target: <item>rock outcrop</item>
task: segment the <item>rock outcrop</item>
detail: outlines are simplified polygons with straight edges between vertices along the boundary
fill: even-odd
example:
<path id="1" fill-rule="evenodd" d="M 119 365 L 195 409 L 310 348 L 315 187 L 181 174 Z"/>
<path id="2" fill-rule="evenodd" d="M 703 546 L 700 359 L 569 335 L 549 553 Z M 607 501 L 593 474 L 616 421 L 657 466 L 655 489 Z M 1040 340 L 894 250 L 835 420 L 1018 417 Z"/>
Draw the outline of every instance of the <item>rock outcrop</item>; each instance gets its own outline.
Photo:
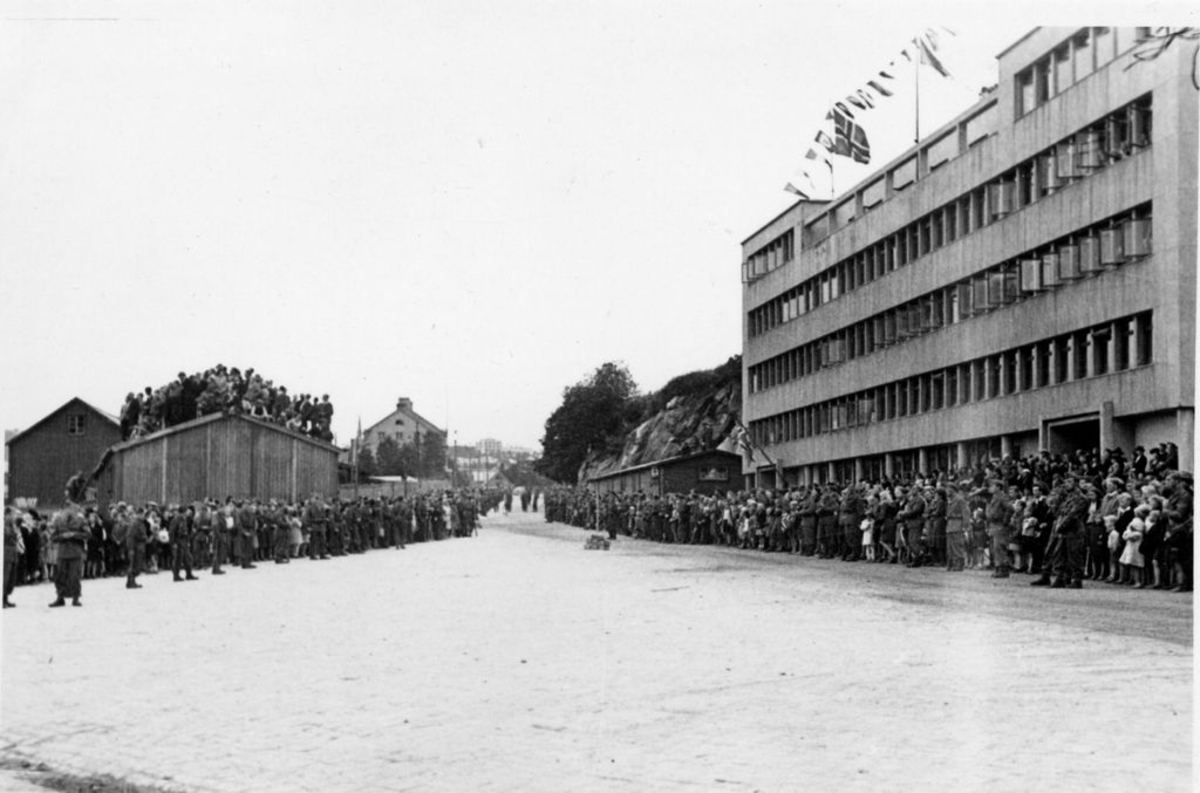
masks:
<path id="1" fill-rule="evenodd" d="M 741 407 L 741 373 L 740 358 L 736 358 L 712 371 L 676 378 L 661 391 L 649 398 L 650 405 L 665 398 L 665 405 L 625 435 L 618 452 L 607 450 L 590 454 L 581 468 L 579 481 L 586 481 L 589 477 L 682 455 L 713 449 L 736 451 L 734 442 L 731 437 L 736 429 Z M 687 389 L 688 383 L 698 381 L 695 388 Z"/>

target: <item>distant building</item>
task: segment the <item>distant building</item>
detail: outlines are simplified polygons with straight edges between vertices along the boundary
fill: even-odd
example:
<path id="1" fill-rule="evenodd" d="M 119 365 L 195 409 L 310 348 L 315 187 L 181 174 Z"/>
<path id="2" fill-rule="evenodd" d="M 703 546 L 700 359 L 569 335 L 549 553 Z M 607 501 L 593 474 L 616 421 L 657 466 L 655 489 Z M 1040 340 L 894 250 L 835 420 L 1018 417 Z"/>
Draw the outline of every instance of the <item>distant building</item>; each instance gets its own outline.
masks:
<path id="1" fill-rule="evenodd" d="M 396 409 L 385 417 L 363 431 L 363 448 L 369 448 L 373 453 L 377 453 L 379 441 L 389 437 L 401 446 L 411 443 L 418 434 L 423 438 L 428 433 L 435 433 L 445 437 L 446 431 L 415 412 L 411 399 L 400 397 L 397 403 Z"/>
<path id="2" fill-rule="evenodd" d="M 478 450 L 459 447 L 457 457 L 454 458 L 455 468 L 460 475 L 466 475 L 474 485 L 484 485 L 501 467 L 501 462 L 498 456 L 489 455 Z"/>
<path id="3" fill-rule="evenodd" d="M 88 477 L 96 467 L 106 449 L 122 440 L 118 419 L 78 398 L 74 398 L 32 426 L 6 439 L 8 463 L 6 501 L 11 504 L 15 499 L 36 499 L 39 506 L 57 506 L 65 503 L 64 493 L 67 480 L 81 470 Z"/>
<path id="4" fill-rule="evenodd" d="M 483 455 L 494 457 L 498 457 L 503 449 L 503 445 L 501 441 L 493 438 L 486 438 L 476 443 L 476 449 Z"/>
<path id="5" fill-rule="evenodd" d="M 528 447 L 518 446 L 505 446 L 502 451 L 502 456 L 507 459 L 518 460 L 528 460 L 539 456 L 537 451 Z"/>
<path id="6" fill-rule="evenodd" d="M 1195 46 L 1163 46 L 1154 58 L 1137 59 L 1149 28 L 1037 28 L 999 54 L 999 87 L 832 202 L 799 201 L 743 242 L 743 415 L 758 453 L 743 464 L 747 485 L 847 481 L 976 466 L 983 458 L 1176 442 L 1182 468 L 1193 467 L 1197 221 L 1197 92 L 1192 83 Z"/>

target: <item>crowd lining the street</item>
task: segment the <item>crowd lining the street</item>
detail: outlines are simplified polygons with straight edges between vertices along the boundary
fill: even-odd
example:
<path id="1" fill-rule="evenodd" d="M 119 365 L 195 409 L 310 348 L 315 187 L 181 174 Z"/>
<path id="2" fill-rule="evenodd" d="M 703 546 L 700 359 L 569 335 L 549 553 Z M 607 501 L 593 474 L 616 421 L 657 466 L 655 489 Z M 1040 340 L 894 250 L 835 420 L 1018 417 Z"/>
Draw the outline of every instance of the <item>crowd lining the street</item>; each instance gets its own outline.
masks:
<path id="1" fill-rule="evenodd" d="M 109 511 L 72 504 L 52 514 L 9 506 L 5 511 L 4 608 L 13 607 L 10 598 L 15 586 L 54 581 L 58 596 L 51 606 L 63 606 L 67 599 L 80 606 L 81 579 L 124 576 L 127 589 L 141 588 L 138 575 L 172 571 L 174 581 L 196 580 L 195 571 L 209 568 L 217 576 L 229 566 L 253 570 L 256 561 L 286 564 L 297 558 L 318 560 L 387 548 L 404 549 L 408 544 L 474 536 L 479 527 L 479 517 L 503 504 L 511 510 L 511 497 L 498 490 L 464 489 L 425 492 L 409 496 L 328 500 L 316 495 L 301 503 L 230 498 L 185 504 L 114 504 Z"/>
<path id="2" fill-rule="evenodd" d="M 545 520 L 636 538 L 665 543 L 707 544 L 859 562 L 944 566 L 948 570 L 987 569 L 996 577 L 1007 577 L 1014 571 L 1038 576 L 1031 584 L 1059 588 L 1081 588 L 1085 579 L 1140 588 L 1192 591 L 1193 519 L 1192 474 L 1178 470 L 1178 450 L 1165 443 L 1148 454 L 1139 446 L 1129 460 L 1122 450 L 987 460 L 974 468 L 855 483 L 831 483 L 711 494 L 598 493 L 583 487 L 561 487 L 546 492 Z"/>
<path id="3" fill-rule="evenodd" d="M 180 372 L 175 380 L 156 389 L 147 386 L 142 393 L 128 393 L 119 417 L 122 439 L 138 438 L 207 415 L 225 412 L 243 414 L 284 426 L 293 431 L 329 442 L 333 440 L 331 426 L 333 407 L 327 394 L 319 398 L 309 394 L 289 395 L 287 387 L 264 378 L 251 367 L 243 373 L 236 367 L 227 369 L 222 363 L 211 369 L 190 375 Z"/>

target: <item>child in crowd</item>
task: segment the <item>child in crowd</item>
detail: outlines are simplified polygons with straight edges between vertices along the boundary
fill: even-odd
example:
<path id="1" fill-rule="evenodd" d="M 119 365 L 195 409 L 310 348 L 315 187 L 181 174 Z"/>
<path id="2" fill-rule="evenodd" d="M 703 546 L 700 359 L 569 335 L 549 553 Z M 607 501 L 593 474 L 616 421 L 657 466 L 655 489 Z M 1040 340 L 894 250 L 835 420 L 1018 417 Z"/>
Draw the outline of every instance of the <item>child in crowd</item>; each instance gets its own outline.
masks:
<path id="1" fill-rule="evenodd" d="M 1120 575 L 1119 561 L 1121 554 L 1122 539 L 1121 532 L 1116 528 L 1117 520 L 1117 515 L 1108 515 L 1103 518 L 1107 539 L 1107 546 L 1109 557 L 1109 574 L 1105 581 L 1109 583 L 1116 583 Z"/>
<path id="2" fill-rule="evenodd" d="M 862 533 L 861 543 L 864 550 L 866 561 L 875 562 L 876 557 L 874 541 L 874 520 L 869 517 L 862 519 L 860 526 Z"/>
<path id="3" fill-rule="evenodd" d="M 1124 532 L 1123 537 L 1126 544 L 1120 560 L 1123 571 L 1122 584 L 1135 585 L 1143 582 L 1143 569 L 1144 561 L 1140 549 L 1145 530 L 1145 519 L 1151 511 L 1149 505 L 1141 504 L 1134 511 L 1134 517 Z"/>

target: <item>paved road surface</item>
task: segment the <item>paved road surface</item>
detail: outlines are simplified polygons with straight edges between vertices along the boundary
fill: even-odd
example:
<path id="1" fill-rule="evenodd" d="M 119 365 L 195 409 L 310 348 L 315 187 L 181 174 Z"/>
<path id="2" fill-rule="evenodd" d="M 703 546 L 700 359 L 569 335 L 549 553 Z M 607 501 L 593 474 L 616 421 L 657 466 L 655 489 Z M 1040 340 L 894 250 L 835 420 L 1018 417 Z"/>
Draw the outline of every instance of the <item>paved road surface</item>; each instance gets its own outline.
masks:
<path id="1" fill-rule="evenodd" d="M 0 759 L 41 761 L 60 771 L 110 774 L 136 782 L 187 791 L 762 790 L 1189 790 L 1192 783 L 1192 597 L 1098 586 L 1079 591 L 1030 589 L 1026 576 L 997 582 L 980 573 L 955 574 L 619 539 L 609 552 L 582 550 L 587 533 L 519 513 L 487 517 L 481 536 L 320 562 L 301 561 L 177 585 L 163 574 L 145 577 L 145 589 L 129 593 L 117 579 L 84 583 L 85 608 L 48 610 L 48 587 L 18 588 L 18 609 L 3 612 Z"/>

